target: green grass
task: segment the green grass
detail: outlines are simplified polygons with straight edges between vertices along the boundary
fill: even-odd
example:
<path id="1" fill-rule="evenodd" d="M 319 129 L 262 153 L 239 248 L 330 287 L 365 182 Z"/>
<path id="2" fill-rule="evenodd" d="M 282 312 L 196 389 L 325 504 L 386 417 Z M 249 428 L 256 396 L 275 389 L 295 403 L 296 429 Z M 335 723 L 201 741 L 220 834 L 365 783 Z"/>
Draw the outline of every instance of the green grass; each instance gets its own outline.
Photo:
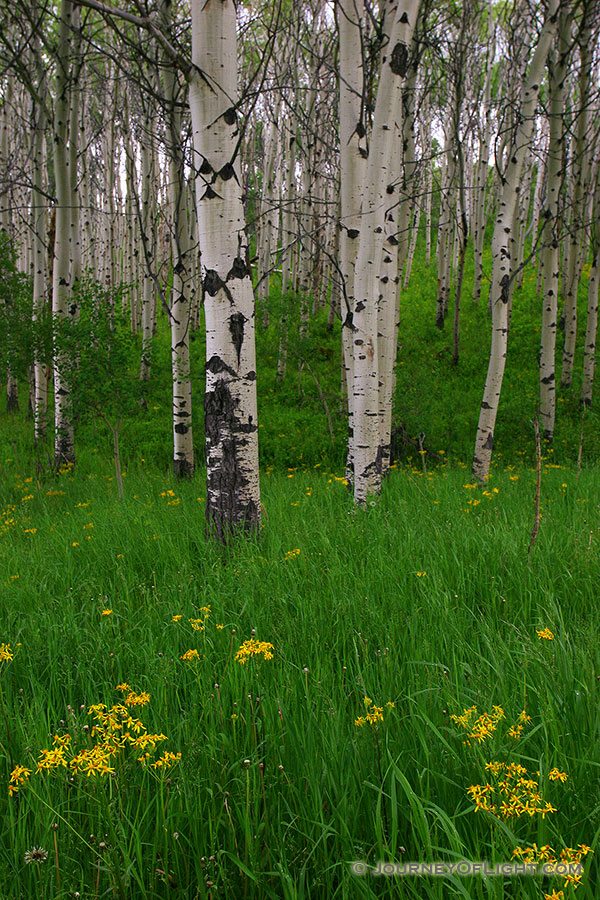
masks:
<path id="1" fill-rule="evenodd" d="M 596 612 L 599 474 L 586 468 L 580 476 L 544 461 L 541 534 L 528 562 L 535 473 L 498 466 L 484 493 L 470 486 L 465 471 L 447 466 L 427 473 L 408 467 L 393 470 L 380 505 L 356 513 L 343 482 L 325 466 L 262 476 L 266 520 L 261 543 L 238 542 L 226 551 L 205 542 L 201 480 L 180 484 L 141 461 L 127 470 L 125 502 L 119 503 L 110 467 L 84 452 L 75 473 L 39 478 L 23 464 L 16 479 L 11 459 L 3 459 L 1 572 L 4 619 L 2 638 L 18 650 L 2 671 L 0 897 L 44 897 L 213 898 L 542 897 L 542 883 L 536 878 L 390 878 L 352 875 L 350 861 L 508 860 L 517 845 L 598 846 L 598 708 L 599 636 Z M 34 775 L 15 798 L 6 797 L 12 761 L 34 769 L 41 749 L 50 747 L 54 733 L 70 733 L 77 749 L 89 745 L 90 704 L 119 702 L 117 683 L 150 693 L 150 705 L 136 712 L 149 730 L 169 737 L 157 748 L 183 754 L 172 769 L 144 769 L 130 749 L 119 755 L 114 776 L 70 778 L 66 769 Z M 473 808 L 466 787 L 486 781 L 483 762 L 509 759 L 541 772 L 541 793 L 559 810 L 553 815 L 500 822 Z M 464 733 L 449 717 L 475 704 L 481 713 L 501 704 L 507 715 L 494 737 L 477 747 L 463 745 Z M 254 630 L 257 639 L 274 644 L 274 659 L 236 662 L 235 652 Z M 383 724 L 357 728 L 366 695 L 385 711 Z M 504 736 L 524 706 L 532 720 L 517 743 Z M 597 864 L 588 856 L 589 873 L 576 896 L 591 899 Z M 49 851 L 47 862 L 24 864 L 24 853 L 36 845 Z M 212 607 L 204 632 L 193 632 L 188 619 L 202 617 L 202 606 Z M 547 773 L 554 765 L 569 774 L 567 784 L 548 783 Z M 187 665 L 179 658 L 194 647 L 199 661 Z M 535 630 L 548 626 L 555 640 L 540 641 Z"/>
<path id="2" fill-rule="evenodd" d="M 261 541 L 237 541 L 225 550 L 204 539 L 205 472 L 180 484 L 170 475 L 171 445 L 169 342 L 160 318 L 146 409 L 123 425 L 124 501 L 118 500 L 108 435 L 99 423 L 76 423 L 77 467 L 71 472 L 51 474 L 47 446 L 32 448 L 32 424 L 22 415 L 0 418 L 0 586 L 4 616 L 0 642 L 10 643 L 15 659 L 0 663 L 0 892 L 1 900 L 65 900 L 76 897 L 324 900 L 541 898 L 563 882 L 525 878 L 396 878 L 353 875 L 351 861 L 507 861 L 517 846 L 597 847 L 600 830 L 598 700 L 600 662 L 597 593 L 600 428 L 594 407 L 585 414 L 582 473 L 574 471 L 580 437 L 579 381 L 559 396 L 556 443 L 543 451 L 541 527 L 536 546 L 527 556 L 534 511 L 533 435 L 540 314 L 532 269 L 515 301 L 491 477 L 484 489 L 470 484 L 470 459 L 487 362 L 489 331 L 485 297 L 478 308 L 470 300 L 471 271 L 466 272 L 461 362 L 453 368 L 451 337 L 434 329 L 435 271 L 417 258 L 412 283 L 402 295 L 395 419 L 411 437 L 425 431 L 425 466 L 413 443 L 403 447 L 379 504 L 357 512 L 343 480 L 346 423 L 340 389 L 340 325 L 328 334 L 323 311 L 312 321 L 308 339 L 290 341 L 288 374 L 278 383 L 276 365 L 282 299 L 275 288 L 269 300 L 271 324 L 257 335 L 262 497 L 266 513 Z M 86 777 L 61 766 L 49 774 L 34 773 L 42 750 L 51 748 L 55 735 L 71 735 L 72 753 L 93 746 L 91 705 L 122 703 L 121 682 L 151 695 L 149 704 L 132 712 L 150 733 L 166 735 L 143 766 L 131 745 L 110 758 L 114 774 Z M 540 794 L 558 810 L 550 815 L 501 820 L 475 809 L 466 788 L 487 782 L 486 761 L 518 762 L 539 776 Z M 501 705 L 506 717 L 486 742 L 469 745 L 451 716 L 475 705 L 479 714 Z M 202 459 L 202 338 L 199 331 L 192 343 L 196 455 Z M 273 659 L 235 660 L 237 649 L 250 637 L 273 644 Z M 588 856 L 580 900 L 595 898 L 598 870 L 595 856 Z M 34 771 L 14 797 L 7 796 L 10 773 L 17 763 Z M 532 719 L 517 742 L 505 736 L 524 708 Z M 355 725 L 374 705 L 384 711 L 379 725 Z M 49 851 L 46 862 L 25 864 L 25 854 L 36 846 Z M 182 755 L 173 767 L 151 767 L 164 751 Z M 565 785 L 547 780 L 553 766 L 569 774 Z M 190 619 L 204 619 L 203 607 L 211 607 L 204 630 L 194 632 Z M 319 387 L 334 422 L 332 443 Z M 552 642 L 537 638 L 544 626 L 555 634 Z M 197 661 L 181 661 L 187 650 L 198 650 Z M 584 321 L 585 278 L 579 296 Z"/>

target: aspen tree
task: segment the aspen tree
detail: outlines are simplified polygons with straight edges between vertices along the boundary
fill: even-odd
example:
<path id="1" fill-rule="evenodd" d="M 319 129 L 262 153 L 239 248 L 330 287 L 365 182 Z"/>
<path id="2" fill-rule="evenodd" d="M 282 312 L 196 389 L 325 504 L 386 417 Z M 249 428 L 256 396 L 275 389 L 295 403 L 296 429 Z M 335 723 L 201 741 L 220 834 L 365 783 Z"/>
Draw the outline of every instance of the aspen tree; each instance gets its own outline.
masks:
<path id="1" fill-rule="evenodd" d="M 72 298 L 72 289 L 69 242 L 73 204 L 72 183 L 69 168 L 70 155 L 68 141 L 77 137 L 68 133 L 72 90 L 72 48 L 73 0 L 61 0 L 56 65 L 53 138 L 54 146 L 53 160 L 57 202 L 52 291 L 52 309 L 53 317 L 61 318 L 75 315 L 77 310 Z M 54 366 L 55 452 L 55 465 L 75 462 L 74 435 L 71 414 L 70 387 L 61 372 L 60 351 L 55 351 Z"/>
<path id="2" fill-rule="evenodd" d="M 205 428 L 207 468 L 207 492 L 206 509 L 208 530 L 223 540 L 234 530 L 257 531 L 260 527 L 255 344 L 255 308 L 248 253 L 238 155 L 236 16 L 233 0 L 210 0 L 192 3 L 192 69 L 190 75 L 190 100 L 196 180 L 196 199 L 205 301 L 206 333 L 206 358 Z"/>
<path id="3" fill-rule="evenodd" d="M 492 334 L 490 355 L 487 375 L 479 417 L 473 462 L 473 476 L 482 481 L 489 475 L 492 452 L 494 431 L 505 365 L 508 340 L 508 308 L 512 273 L 510 247 L 519 196 L 519 188 L 524 162 L 531 140 L 538 97 L 547 57 L 557 27 L 558 9 L 558 0 L 550 0 L 538 42 L 526 76 L 521 86 L 519 115 L 513 141 L 509 149 L 508 163 L 502 177 L 502 188 L 492 242 L 492 252 L 493 264 L 489 299 L 492 315 Z"/>
<path id="4" fill-rule="evenodd" d="M 565 268 L 566 278 L 565 304 L 563 313 L 565 334 L 561 378 L 561 385 L 568 388 L 571 384 L 573 371 L 577 331 L 577 293 L 583 261 L 579 246 L 584 242 L 584 211 L 586 203 L 585 192 L 587 155 L 586 144 L 588 133 L 589 110 L 592 85 L 593 36 L 598 34 L 599 5 L 597 0 L 584 0 L 582 7 L 582 19 L 578 39 L 580 58 L 580 68 L 578 82 L 578 98 L 577 121 L 574 138 L 572 216 L 571 228 L 568 237 L 569 243 L 568 262 Z"/>
<path id="5" fill-rule="evenodd" d="M 172 269 L 172 283 L 170 308 L 173 422 L 173 466 L 175 475 L 191 477 L 194 470 L 192 419 L 192 394 L 190 372 L 190 352 L 189 347 L 191 308 L 189 293 L 191 284 L 191 254 L 188 240 L 187 199 L 183 149 L 181 141 L 182 118 L 178 104 L 178 87 L 176 74 L 169 58 L 163 59 L 162 76 L 167 112 L 167 126 L 166 145 L 168 157 L 168 199 L 170 218 Z M 171 30 L 172 0 L 162 0 L 163 23 L 167 34 Z"/>
<path id="6" fill-rule="evenodd" d="M 591 405 L 592 399 L 596 354 L 596 342 L 598 326 L 598 313 L 600 274 L 600 166 L 597 170 L 595 189 L 593 198 L 591 243 L 592 259 L 588 287 L 587 317 L 583 364 L 583 377 L 581 393 L 581 402 L 587 406 Z"/>
<path id="7" fill-rule="evenodd" d="M 570 34 L 572 22 L 572 12 L 566 3 L 560 10 L 556 47 L 549 59 L 549 132 L 545 220 L 544 231 L 544 247 L 542 256 L 544 293 L 543 297 L 541 343 L 539 368 L 540 418 L 543 436 L 548 441 L 552 441 L 554 430 L 556 396 L 555 359 L 559 282 L 560 218 L 560 195 L 563 175 L 564 95 L 568 59 L 570 52 Z"/>
<path id="8" fill-rule="evenodd" d="M 384 251 L 386 210 L 389 206 L 387 188 L 394 176 L 390 170 L 395 121 L 401 122 L 403 81 L 407 73 L 411 43 L 420 7 L 420 0 L 399 0 L 386 5 L 386 43 L 382 50 L 378 90 L 368 159 L 365 169 L 362 193 L 361 232 L 355 266 L 353 327 L 354 363 L 353 388 L 354 475 L 354 498 L 357 505 L 365 506 L 369 496 L 381 492 L 381 445 L 379 392 L 380 388 L 378 334 L 378 280 Z"/>
<path id="9" fill-rule="evenodd" d="M 366 132 L 363 107 L 364 83 L 361 40 L 362 24 L 365 12 L 362 0 L 339 0 L 336 4 L 336 17 L 339 41 L 339 114 L 340 158 L 340 199 L 341 211 L 339 244 L 340 254 L 342 339 L 342 363 L 345 371 L 348 408 L 348 444 L 346 474 L 348 480 L 352 479 L 354 450 L 353 415 L 353 320 L 355 267 L 361 227 L 361 196 L 367 152 L 365 140 Z"/>
<path id="10" fill-rule="evenodd" d="M 11 197 L 10 182 L 11 157 L 9 153 L 9 134 L 12 110 L 13 78 L 9 77 L 3 104 L 0 113 L 0 171 L 4 170 L 5 190 L 0 199 L 0 233 L 4 233 L 12 243 L 14 235 L 11 226 Z M 6 408 L 9 413 L 17 411 L 19 407 L 18 400 L 18 383 L 8 365 L 6 372 Z"/>

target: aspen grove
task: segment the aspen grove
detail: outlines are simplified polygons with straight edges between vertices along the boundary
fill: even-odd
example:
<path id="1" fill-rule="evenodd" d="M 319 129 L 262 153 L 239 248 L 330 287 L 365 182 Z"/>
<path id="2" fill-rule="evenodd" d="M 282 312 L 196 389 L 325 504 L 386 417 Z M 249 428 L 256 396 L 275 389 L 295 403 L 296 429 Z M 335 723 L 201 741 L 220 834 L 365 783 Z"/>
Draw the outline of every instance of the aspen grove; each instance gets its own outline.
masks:
<path id="1" fill-rule="evenodd" d="M 600 878 L 598 694 L 600 682 L 600 410 L 597 375 L 600 272 L 600 0 L 0 0 L 0 792 L 0 900 L 596 900 Z"/>
<path id="2" fill-rule="evenodd" d="M 465 304 L 488 304 L 489 361 L 474 439 L 472 471 L 478 482 L 488 479 L 512 326 L 519 322 L 519 295 L 526 272 L 535 271 L 539 310 L 539 413 L 544 441 L 550 446 L 556 429 L 556 384 L 573 391 L 575 366 L 582 367 L 576 382 L 583 407 L 592 404 L 598 309 L 599 104 L 598 95 L 600 4 L 595 0 L 436 3 L 410 0 L 302 0 L 301 4 L 167 0 L 110 3 L 97 0 L 0 2 L 0 224 L 20 273 L 30 280 L 32 334 L 49 319 L 50 338 L 33 340 L 26 361 L 5 352 L 7 410 L 29 402 L 37 443 L 53 437 L 55 466 L 76 464 L 77 442 L 74 408 L 78 377 L 64 362 L 58 323 L 77 319 L 85 278 L 102 286 L 109 316 L 121 315 L 138 338 L 141 387 L 154 376 L 156 331 L 165 317 L 171 340 L 173 471 L 184 479 L 207 467 L 206 527 L 222 541 L 239 528 L 253 534 L 260 528 L 256 330 L 276 329 L 278 381 L 294 369 L 312 374 L 333 437 L 330 404 L 302 348 L 321 309 L 340 332 L 339 404 L 347 418 L 346 479 L 359 508 L 376 499 L 394 458 L 393 442 L 404 415 L 396 381 L 404 337 L 399 326 L 403 292 L 409 288 L 416 254 L 437 267 L 437 291 L 426 299 L 435 328 L 451 331 L 453 365 L 458 368 L 471 349 L 460 338 Z M 199 330 L 205 340 L 204 451 L 194 458 L 193 403 L 198 404 L 189 344 Z M 474 268 L 472 296 L 463 297 L 465 265 Z M 426 455 L 426 434 L 418 431 L 410 440 Z M 585 335 L 583 360 L 576 352 L 578 332 Z M 280 298 L 275 321 L 270 300 L 275 290 Z M 6 330 L 14 329 L 7 298 Z M 585 282 L 588 303 L 577 302 Z"/>

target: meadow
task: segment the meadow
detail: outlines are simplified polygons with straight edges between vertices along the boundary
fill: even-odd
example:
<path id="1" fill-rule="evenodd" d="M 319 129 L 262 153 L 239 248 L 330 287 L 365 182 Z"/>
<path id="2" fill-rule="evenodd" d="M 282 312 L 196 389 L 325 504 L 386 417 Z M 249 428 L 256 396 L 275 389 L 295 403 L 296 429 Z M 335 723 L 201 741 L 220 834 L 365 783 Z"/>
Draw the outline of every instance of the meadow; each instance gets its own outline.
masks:
<path id="1" fill-rule="evenodd" d="M 275 380 L 278 295 L 270 298 L 272 324 L 260 337 L 263 532 L 259 541 L 233 541 L 226 549 L 204 539 L 204 473 L 181 483 L 169 474 L 170 424 L 164 326 L 159 328 L 147 409 L 123 430 L 124 500 L 118 500 L 108 437 L 98 423 L 79 423 L 76 467 L 53 473 L 44 448 L 33 449 L 31 424 L 23 413 L 0 421 L 0 576 L 3 616 L 0 652 L 0 896 L 9 900 L 81 898 L 284 898 L 290 900 L 386 898 L 595 898 L 598 881 L 600 628 L 596 609 L 600 536 L 597 414 L 587 412 L 579 467 L 580 417 L 576 388 L 561 403 L 555 447 L 543 450 L 540 532 L 529 554 L 536 480 L 531 422 L 535 409 L 536 302 L 529 272 L 515 317 L 493 475 L 484 487 L 472 483 L 468 467 L 487 354 L 487 314 L 465 301 L 464 360 L 452 369 L 450 338 L 432 325 L 431 272 L 421 266 L 404 295 L 396 413 L 410 437 L 424 431 L 428 453 L 403 446 L 378 504 L 357 512 L 345 484 L 339 388 L 339 326 L 329 335 L 321 312 L 305 345 L 294 344 L 285 381 Z M 580 861 L 581 884 L 562 877 L 489 876 L 403 877 L 372 874 L 377 862 L 444 861 Z M 328 433 L 323 396 L 333 419 L 334 441 Z M 297 368 L 303 354 L 316 376 Z M 194 422 L 200 450 L 201 416 Z M 203 356 L 200 335 L 193 353 Z"/>

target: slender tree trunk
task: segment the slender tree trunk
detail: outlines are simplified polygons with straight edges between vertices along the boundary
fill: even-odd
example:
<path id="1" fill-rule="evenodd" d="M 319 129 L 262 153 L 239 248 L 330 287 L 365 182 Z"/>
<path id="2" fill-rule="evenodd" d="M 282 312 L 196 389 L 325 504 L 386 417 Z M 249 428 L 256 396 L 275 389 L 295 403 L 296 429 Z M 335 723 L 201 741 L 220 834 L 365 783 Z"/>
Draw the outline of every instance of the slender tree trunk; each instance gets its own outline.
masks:
<path id="1" fill-rule="evenodd" d="M 553 440 L 554 430 L 556 397 L 555 356 L 558 307 L 560 232 L 561 228 L 560 207 L 560 195 L 562 184 L 562 174 L 564 127 L 564 84 L 567 72 L 567 62 L 570 49 L 570 33 L 572 18 L 571 11 L 564 7 L 560 12 L 556 51 L 549 58 L 549 76 L 550 120 L 547 171 L 547 203 L 545 215 L 543 261 L 543 279 L 544 287 L 539 375 L 540 407 L 540 417 L 543 436 L 549 442 Z"/>
<path id="2" fill-rule="evenodd" d="M 494 431 L 505 365 L 508 336 L 508 305 L 511 277 L 510 245 L 519 193 L 519 187 L 525 156 L 530 145 L 538 96 L 547 56 L 556 29 L 558 0 L 550 0 L 544 24 L 525 80 L 521 89 L 520 114 L 514 142 L 506 169 L 492 244 L 493 269 L 490 290 L 490 301 L 492 313 L 492 339 L 487 377 L 481 407 L 474 452 L 473 475 L 482 482 L 488 475 L 491 461 Z"/>
<path id="3" fill-rule="evenodd" d="M 600 168 L 597 174 L 592 219 L 592 264 L 589 278 L 586 332 L 584 348 L 583 377 L 581 395 L 581 402 L 587 406 L 591 405 L 592 399 L 596 353 L 596 341 L 598 326 L 598 305 L 600 273 Z"/>
<path id="4" fill-rule="evenodd" d="M 589 116 L 590 95 L 592 84 L 592 63 L 593 55 L 590 51 L 590 43 L 594 13 L 597 18 L 597 3 L 589 2 L 584 4 L 583 13 L 583 21 L 580 32 L 579 108 L 577 118 L 573 164 L 573 213 L 569 238 L 570 242 L 568 259 L 564 319 L 565 336 L 561 377 L 561 385 L 568 388 L 571 384 L 573 371 L 577 331 L 577 292 L 581 273 L 580 269 L 581 257 L 579 251 L 580 246 L 583 242 L 584 211 L 586 203 L 584 193 L 586 146 Z"/>
<path id="5" fill-rule="evenodd" d="M 384 252 L 386 210 L 389 206 L 387 188 L 393 179 L 390 164 L 393 157 L 394 120 L 401 122 L 403 81 L 407 73 L 411 43 L 420 7 L 420 0 L 399 0 L 389 4 L 385 14 L 389 24 L 388 39 L 383 49 L 369 156 L 364 177 L 361 233 L 355 268 L 353 323 L 354 361 L 353 396 L 354 457 L 354 497 L 356 505 L 365 506 L 369 496 L 380 493 L 381 481 L 381 447 L 379 394 L 378 305 L 378 280 Z"/>
<path id="6" fill-rule="evenodd" d="M 338 0 L 336 11 L 340 53 L 339 73 L 340 145 L 340 193 L 341 215 L 339 240 L 340 256 L 342 339 L 342 358 L 345 371 L 348 407 L 348 440 L 346 477 L 349 482 L 353 482 L 354 456 L 353 399 L 353 334 L 354 330 L 353 321 L 355 269 L 361 226 L 361 192 L 364 179 L 366 151 L 365 140 L 366 132 L 362 102 L 364 91 L 362 62 L 361 30 L 365 13 L 363 0 Z"/>
<path id="7" fill-rule="evenodd" d="M 194 469 L 192 418 L 192 397 L 189 342 L 191 309 L 189 292 L 191 284 L 191 258 L 188 236 L 185 171 L 183 148 L 181 143 L 182 123 L 177 100 L 177 80 L 169 61 L 164 59 L 162 74 L 164 90 L 168 106 L 167 136 L 168 170 L 168 197 L 172 240 L 171 245 L 173 276 L 170 307 L 174 457 L 173 467 L 176 476 L 192 477 Z M 170 33 L 171 0 L 163 0 L 163 15 L 167 33 Z"/>
<path id="8" fill-rule="evenodd" d="M 249 262 L 237 149 L 238 132 L 236 107 L 237 84 L 236 15 L 232 0 L 192 4 L 192 59 L 194 66 L 190 79 L 190 98 L 196 178 L 196 196 L 205 298 L 206 336 L 206 359 L 205 427 L 207 468 L 207 526 L 209 531 L 224 541 L 234 530 L 259 531 L 260 524 L 255 343 L 255 307 Z"/>
<path id="9" fill-rule="evenodd" d="M 72 300 L 69 243 L 73 202 L 67 141 L 71 99 L 71 71 L 69 67 L 72 34 L 73 0 L 61 0 L 56 73 L 56 91 L 54 121 L 54 171 L 57 197 L 52 292 L 52 311 L 55 318 L 75 315 L 77 310 Z M 55 349 L 54 368 L 55 444 L 55 466 L 75 462 L 74 435 L 71 417 L 71 403 L 70 388 L 61 371 L 60 350 Z"/>

